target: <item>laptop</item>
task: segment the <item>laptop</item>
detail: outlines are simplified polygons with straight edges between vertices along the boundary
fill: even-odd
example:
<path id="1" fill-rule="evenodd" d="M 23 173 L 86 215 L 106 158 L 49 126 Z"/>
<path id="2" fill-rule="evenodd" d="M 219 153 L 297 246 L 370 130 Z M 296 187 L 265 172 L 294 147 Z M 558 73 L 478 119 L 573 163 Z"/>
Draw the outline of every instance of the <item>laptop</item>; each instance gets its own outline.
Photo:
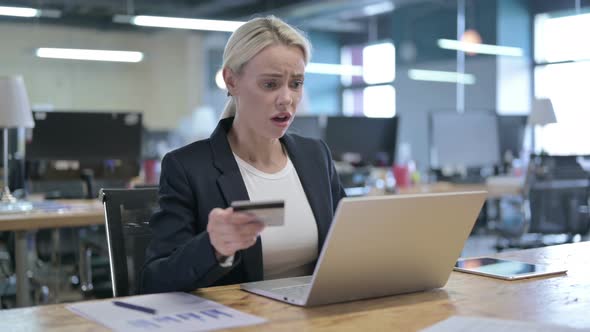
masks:
<path id="1" fill-rule="evenodd" d="M 485 191 L 379 196 L 344 198 L 340 201 L 313 274 L 309 276 L 261 281 L 241 284 L 240 289 L 299 306 L 313 306 L 420 291 L 443 287 L 446 283 L 487 196 Z"/>

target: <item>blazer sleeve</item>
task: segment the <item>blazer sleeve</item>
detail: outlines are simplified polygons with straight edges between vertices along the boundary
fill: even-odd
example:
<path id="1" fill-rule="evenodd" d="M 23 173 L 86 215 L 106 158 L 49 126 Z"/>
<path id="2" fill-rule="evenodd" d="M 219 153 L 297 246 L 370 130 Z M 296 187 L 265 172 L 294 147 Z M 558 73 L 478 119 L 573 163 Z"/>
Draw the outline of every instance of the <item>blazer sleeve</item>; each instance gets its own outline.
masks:
<path id="1" fill-rule="evenodd" d="M 191 187 L 182 164 L 177 160 L 173 154 L 167 154 L 162 161 L 159 195 L 159 201 L 160 209 L 150 218 L 150 226 L 153 236 L 152 240 L 146 251 L 146 261 L 143 268 L 140 289 L 142 293 L 153 293 L 175 291 L 192 291 L 198 288 L 210 286 L 237 265 L 240 259 L 238 253 L 231 267 L 223 268 L 218 264 L 207 230 L 197 231 L 198 214 L 195 193 Z"/>

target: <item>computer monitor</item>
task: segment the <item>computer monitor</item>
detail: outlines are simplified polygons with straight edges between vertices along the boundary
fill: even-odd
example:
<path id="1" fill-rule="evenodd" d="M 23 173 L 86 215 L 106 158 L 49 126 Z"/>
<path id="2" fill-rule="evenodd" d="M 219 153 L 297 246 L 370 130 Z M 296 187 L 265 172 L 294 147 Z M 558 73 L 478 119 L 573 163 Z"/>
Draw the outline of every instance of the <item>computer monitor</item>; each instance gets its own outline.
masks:
<path id="1" fill-rule="evenodd" d="M 447 167 L 454 168 L 479 168 L 500 165 L 501 160 L 500 153 L 497 116 L 494 112 L 474 111 L 467 111 L 463 113 L 452 111 L 438 111 L 430 113 L 430 140 L 431 154 L 430 165 L 432 169 L 442 169 Z"/>
<path id="2" fill-rule="evenodd" d="M 500 151 L 503 157 L 509 150 L 515 158 L 519 157 L 523 148 L 524 138 L 527 121 L 527 115 L 498 115 L 498 123 L 500 146 Z"/>
<path id="3" fill-rule="evenodd" d="M 25 174 L 30 192 L 44 193 L 46 197 L 59 198 L 67 198 L 96 197 L 99 187 L 117 187 L 126 186 L 130 179 L 139 175 L 140 169 L 141 138 L 142 130 L 142 114 L 135 112 L 71 112 L 33 112 L 36 127 L 26 133 Z M 80 183 L 86 184 L 84 189 Z"/>
<path id="4" fill-rule="evenodd" d="M 342 116 L 331 116 L 327 118 L 326 131 L 326 142 L 330 149 L 335 160 L 342 160 L 344 153 L 353 153 L 359 155 L 363 164 L 370 164 L 378 166 L 386 166 L 392 164 L 394 160 L 397 136 L 398 117 L 384 118 L 350 117 Z"/>
<path id="5" fill-rule="evenodd" d="M 321 120 L 319 116 L 307 115 L 296 115 L 291 124 L 288 130 L 289 133 L 292 133 L 307 137 L 318 139 L 323 139 L 323 132 L 321 124 Z"/>
<path id="6" fill-rule="evenodd" d="M 26 160 L 67 160 L 90 161 L 115 160 L 139 160 L 141 152 L 142 126 L 142 114 L 135 112 L 33 112 L 35 126 L 27 136 L 26 149 Z"/>

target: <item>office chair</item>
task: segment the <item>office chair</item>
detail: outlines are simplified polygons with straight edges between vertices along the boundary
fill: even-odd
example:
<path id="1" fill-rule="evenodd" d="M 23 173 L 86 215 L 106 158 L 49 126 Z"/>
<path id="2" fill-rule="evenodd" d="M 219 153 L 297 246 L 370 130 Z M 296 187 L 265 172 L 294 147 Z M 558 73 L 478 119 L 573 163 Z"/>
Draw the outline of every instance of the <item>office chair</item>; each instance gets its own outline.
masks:
<path id="1" fill-rule="evenodd" d="M 543 235 L 566 234 L 566 242 L 572 242 L 576 235 L 587 235 L 590 229 L 590 178 L 588 173 L 582 169 L 576 161 L 576 156 L 564 156 L 532 155 L 525 183 L 524 194 L 520 200 L 522 205 L 520 216 L 521 223 L 512 223 L 511 227 L 507 227 L 507 221 L 519 218 L 513 214 L 504 220 L 504 226 L 498 229 L 502 238 L 510 240 L 508 247 L 526 248 L 544 246 Z M 540 235 L 536 241 L 528 242 L 523 240 L 524 236 L 530 234 Z M 502 246 L 497 245 L 497 249 L 503 249 Z M 517 209 L 513 207 L 513 211 Z"/>
<path id="2" fill-rule="evenodd" d="M 141 270 L 145 259 L 145 250 L 152 237 L 149 221 L 150 217 L 158 207 L 158 188 L 143 188 L 141 189 L 101 189 L 100 198 L 104 205 L 107 234 L 108 251 L 110 262 L 112 288 L 114 297 L 138 294 Z"/>
<path id="3" fill-rule="evenodd" d="M 531 221 L 529 232 L 545 234 L 567 234 L 569 238 L 577 234 L 584 235 L 590 230 L 590 217 L 587 212 L 587 206 L 590 198 L 588 194 L 590 185 L 589 174 L 583 170 L 576 160 L 577 156 L 556 156 L 540 155 L 533 159 L 534 166 L 528 191 L 528 199 L 530 207 Z"/>

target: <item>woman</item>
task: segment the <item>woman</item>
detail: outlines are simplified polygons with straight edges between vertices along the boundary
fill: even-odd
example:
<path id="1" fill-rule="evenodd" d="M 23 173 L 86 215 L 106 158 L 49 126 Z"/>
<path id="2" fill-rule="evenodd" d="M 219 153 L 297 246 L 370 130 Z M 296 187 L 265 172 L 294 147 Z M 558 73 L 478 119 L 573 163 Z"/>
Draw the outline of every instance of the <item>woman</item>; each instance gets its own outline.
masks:
<path id="1" fill-rule="evenodd" d="M 154 237 L 146 253 L 146 261 L 142 275 L 142 292 L 190 291 L 197 288 L 311 274 L 330 225 L 334 211 L 340 199 L 345 195 L 333 165 L 328 148 L 323 142 L 285 133 L 294 116 L 302 95 L 305 67 L 310 57 L 310 43 L 296 30 L 273 16 L 251 20 L 236 30 L 229 39 L 224 52 L 223 75 L 230 98 L 221 120 L 209 139 L 201 140 L 169 153 L 163 158 L 160 185 L 160 210 L 154 214 L 150 222 Z M 230 206 L 233 201 L 279 199 L 285 200 L 285 226 L 266 228 L 250 214 L 234 212 Z"/>

